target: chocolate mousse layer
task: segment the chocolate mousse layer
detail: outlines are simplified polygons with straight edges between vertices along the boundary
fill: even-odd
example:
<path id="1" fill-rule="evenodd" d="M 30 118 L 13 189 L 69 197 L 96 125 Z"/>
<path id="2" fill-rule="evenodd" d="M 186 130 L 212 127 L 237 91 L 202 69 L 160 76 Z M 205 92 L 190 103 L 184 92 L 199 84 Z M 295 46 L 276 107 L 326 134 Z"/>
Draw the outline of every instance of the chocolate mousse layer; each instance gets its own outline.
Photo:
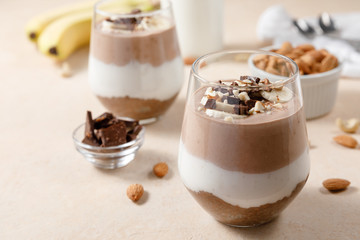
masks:
<path id="1" fill-rule="evenodd" d="M 203 111 L 198 110 L 201 100 L 205 94 L 206 88 L 202 88 L 195 92 L 190 100 L 186 109 L 183 125 L 182 140 L 186 148 L 192 155 L 211 162 L 224 169 L 232 171 L 240 171 L 246 173 L 264 173 L 274 171 L 288 165 L 299 158 L 307 149 L 307 140 L 305 120 L 303 109 L 297 101 L 290 101 L 282 104 L 281 109 L 276 109 L 268 113 L 261 113 L 227 121 L 223 119 L 209 116 Z"/>
<path id="2" fill-rule="evenodd" d="M 125 97 L 115 97 L 109 98 L 105 97 L 97 96 L 98 98 L 104 106 L 118 116 L 124 116 L 139 120 L 152 118 L 157 117 L 165 113 L 165 112 L 171 105 L 175 101 L 176 95 L 167 100 L 161 101 L 154 99 L 144 99 Z"/>
<path id="3" fill-rule="evenodd" d="M 202 191 L 198 192 L 195 192 L 189 189 L 188 189 L 191 194 L 207 212 L 208 212 L 218 221 L 225 224 L 236 226 L 254 226 L 262 224 L 268 222 L 272 220 L 280 214 L 282 210 L 286 208 L 289 203 L 294 199 L 301 190 L 305 184 L 306 180 L 305 180 L 297 184 L 290 196 L 282 198 L 282 199 L 274 203 L 270 203 L 262 205 L 257 207 L 243 208 L 236 206 L 230 204 L 217 197 L 210 193 Z"/>
<path id="4" fill-rule="evenodd" d="M 114 31 L 104 31 L 101 24 L 98 24 L 92 32 L 91 41 L 91 54 L 99 60 L 107 64 L 114 64 L 120 66 L 124 66 L 132 61 L 136 61 L 142 63 L 148 63 L 155 67 L 159 66 L 165 62 L 173 60 L 175 57 L 180 56 L 180 52 L 178 44 L 175 26 L 172 24 L 168 27 L 164 29 L 159 29 L 139 31 L 120 32 Z"/>

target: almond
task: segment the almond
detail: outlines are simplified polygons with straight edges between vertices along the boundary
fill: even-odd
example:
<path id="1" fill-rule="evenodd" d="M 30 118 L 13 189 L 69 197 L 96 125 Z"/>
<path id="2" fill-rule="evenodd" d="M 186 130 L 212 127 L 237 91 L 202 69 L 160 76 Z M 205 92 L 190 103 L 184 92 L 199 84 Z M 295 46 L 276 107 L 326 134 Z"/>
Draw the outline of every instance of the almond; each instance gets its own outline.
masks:
<path id="1" fill-rule="evenodd" d="M 128 198 L 135 202 L 139 200 L 142 196 L 144 192 L 144 189 L 142 185 L 140 184 L 131 184 L 127 189 L 127 194 Z"/>
<path id="2" fill-rule="evenodd" d="M 346 135 L 339 135 L 333 138 L 335 142 L 337 142 L 339 144 L 349 148 L 356 148 L 358 144 L 357 140 L 350 136 Z"/>
<path id="3" fill-rule="evenodd" d="M 305 52 L 312 50 L 316 49 L 315 48 L 313 45 L 309 44 L 304 44 L 297 46 L 296 49 L 299 49 Z"/>
<path id="4" fill-rule="evenodd" d="M 330 70 L 336 67 L 337 65 L 337 58 L 334 56 L 330 54 L 328 54 L 321 62 L 320 72 L 325 72 Z"/>
<path id="5" fill-rule="evenodd" d="M 293 48 L 290 42 L 284 42 L 281 47 L 281 48 L 277 50 L 277 54 L 278 53 L 283 55 L 289 53 L 293 50 Z"/>
<path id="6" fill-rule="evenodd" d="M 184 64 L 187 65 L 192 65 L 193 63 L 198 58 L 194 57 L 185 57 L 184 59 L 183 57 Z"/>
<path id="7" fill-rule="evenodd" d="M 161 162 L 157 164 L 153 167 L 153 171 L 156 176 L 160 178 L 164 177 L 168 172 L 168 166 L 165 162 Z"/>
<path id="8" fill-rule="evenodd" d="M 325 188 L 330 191 L 339 191 L 344 190 L 350 185 L 350 181 L 344 179 L 336 178 L 331 178 L 326 180 L 322 183 Z"/>

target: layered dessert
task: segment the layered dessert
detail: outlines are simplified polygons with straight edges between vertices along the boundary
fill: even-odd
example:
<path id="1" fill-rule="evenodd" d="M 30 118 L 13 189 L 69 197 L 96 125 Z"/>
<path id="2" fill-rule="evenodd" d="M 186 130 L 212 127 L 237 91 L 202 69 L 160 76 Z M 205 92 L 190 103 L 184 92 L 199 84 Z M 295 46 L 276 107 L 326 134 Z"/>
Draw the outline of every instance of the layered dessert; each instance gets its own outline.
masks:
<path id="1" fill-rule="evenodd" d="M 183 63 L 180 54 L 174 22 L 168 17 L 155 12 L 142 15 L 141 10 L 135 10 L 128 14 L 117 15 L 105 18 L 95 23 L 91 38 L 91 52 L 89 60 L 89 76 L 91 88 L 105 107 L 117 115 L 129 117 L 136 119 L 147 119 L 157 117 L 165 112 L 174 100 L 181 87 L 183 79 Z"/>
<path id="2" fill-rule="evenodd" d="M 272 84 L 269 80 L 248 76 L 242 76 L 239 80 L 221 81 L 208 87 L 201 87 L 190 96 L 186 110 L 183 125 L 179 153 L 179 171 L 184 184 L 201 206 L 219 221 L 228 225 L 245 226 L 254 226 L 270 221 L 282 211 L 300 191 L 304 185 L 309 173 L 309 165 L 308 144 L 306 132 L 305 119 L 301 103 L 290 89 L 279 84 Z"/>

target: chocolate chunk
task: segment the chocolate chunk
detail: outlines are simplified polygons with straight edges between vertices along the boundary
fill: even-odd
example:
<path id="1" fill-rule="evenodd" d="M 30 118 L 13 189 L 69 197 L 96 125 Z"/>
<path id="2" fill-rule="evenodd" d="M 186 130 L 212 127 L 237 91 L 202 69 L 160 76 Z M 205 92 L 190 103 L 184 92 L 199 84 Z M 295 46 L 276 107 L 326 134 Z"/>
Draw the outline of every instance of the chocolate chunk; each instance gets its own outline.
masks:
<path id="1" fill-rule="evenodd" d="M 138 135 L 142 128 L 138 121 L 134 120 L 127 121 L 116 118 L 113 114 L 105 112 L 94 120 L 92 119 L 92 115 L 90 111 L 88 111 L 86 116 L 85 131 L 85 136 L 82 142 L 91 145 L 95 146 L 106 147 L 120 145 L 129 141 L 136 139 L 137 135 Z"/>
<path id="2" fill-rule="evenodd" d="M 87 111 L 86 117 L 85 128 L 85 136 L 83 140 L 82 141 L 83 143 L 95 146 L 99 146 L 100 144 L 98 140 L 95 135 L 94 128 L 94 122 L 92 118 L 92 115 L 90 111 Z"/>
<path id="3" fill-rule="evenodd" d="M 85 136 L 88 137 L 92 137 L 94 133 L 94 123 L 92 117 L 92 115 L 90 111 L 87 111 L 86 117 L 85 130 Z"/>
<path id="4" fill-rule="evenodd" d="M 248 108 L 249 109 L 253 108 L 255 106 L 256 102 L 256 100 L 250 99 L 251 100 L 247 100 L 245 103 Z"/>
<path id="5" fill-rule="evenodd" d="M 131 141 L 135 139 L 142 129 L 142 126 L 141 125 L 137 125 L 127 136 L 127 141 Z"/>
<path id="6" fill-rule="evenodd" d="M 248 96 L 251 98 L 249 99 L 261 101 L 265 99 L 261 96 L 260 91 L 256 90 L 251 90 L 253 91 L 248 92 Z"/>
<path id="7" fill-rule="evenodd" d="M 142 129 L 142 126 L 141 125 L 137 125 L 137 127 L 136 125 L 133 131 L 134 134 L 138 135 Z"/>
<path id="8" fill-rule="evenodd" d="M 116 119 L 111 113 L 106 112 L 104 113 L 98 117 L 94 119 L 94 128 L 97 129 L 104 128 L 108 127 L 111 123 L 110 122 L 111 120 Z"/>
<path id="9" fill-rule="evenodd" d="M 204 107 L 208 109 L 215 109 L 216 107 L 216 100 L 214 99 L 208 99 Z"/>
<path id="10" fill-rule="evenodd" d="M 139 123 L 138 121 L 124 121 L 126 126 L 127 133 L 131 132 L 132 133 L 136 127 L 137 125 L 138 127 Z"/>
<path id="11" fill-rule="evenodd" d="M 121 24 L 125 25 L 127 29 L 133 31 L 135 29 L 136 25 L 140 24 L 143 18 L 141 17 L 127 17 L 129 18 L 122 17 L 124 18 L 119 18 L 112 21 L 116 24 Z M 137 14 L 141 13 L 141 10 L 139 9 L 134 9 L 129 13 L 132 14 Z"/>
<path id="12" fill-rule="evenodd" d="M 124 122 L 119 122 L 117 123 L 112 125 L 106 128 L 99 129 L 98 134 L 99 137 L 101 141 L 101 147 L 117 146 L 118 145 L 123 144 L 127 142 L 126 137 L 126 126 Z"/>
<path id="13" fill-rule="evenodd" d="M 238 105 L 234 106 L 234 113 L 240 115 L 248 115 L 249 113 L 249 107 L 245 105 Z"/>
<path id="14" fill-rule="evenodd" d="M 232 97 L 228 96 L 227 99 L 228 104 L 234 104 L 239 105 L 240 103 L 240 99 L 235 97 Z"/>
<path id="15" fill-rule="evenodd" d="M 82 143 L 94 146 L 100 146 L 100 143 L 94 138 L 89 138 L 85 137 L 82 141 Z"/>
<path id="16" fill-rule="evenodd" d="M 226 93 L 229 91 L 225 88 L 223 88 L 219 86 L 219 87 L 214 88 L 214 90 L 222 93 Z"/>

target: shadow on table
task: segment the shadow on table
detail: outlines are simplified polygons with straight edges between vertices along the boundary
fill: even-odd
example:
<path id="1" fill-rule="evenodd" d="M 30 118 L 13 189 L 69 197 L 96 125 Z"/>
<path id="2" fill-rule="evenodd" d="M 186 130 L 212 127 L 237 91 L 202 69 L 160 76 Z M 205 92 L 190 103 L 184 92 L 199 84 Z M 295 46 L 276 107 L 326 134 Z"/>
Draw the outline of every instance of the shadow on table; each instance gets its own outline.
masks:
<path id="1" fill-rule="evenodd" d="M 242 237 L 248 239 L 279 239 L 279 235 L 283 239 L 319 239 L 318 236 L 322 239 L 342 239 L 346 235 L 355 237 L 350 239 L 360 239 L 360 233 L 358 230 L 358 222 L 360 211 L 360 202 L 352 196 L 359 193 L 359 189 L 351 185 L 347 190 L 336 193 L 331 193 L 322 187 L 318 188 L 312 188 L 300 195 L 280 216 L 271 222 L 257 227 L 247 228 L 240 228 L 232 227 L 221 224 L 221 226 L 234 235 L 238 234 Z"/>
<path id="2" fill-rule="evenodd" d="M 156 181 L 161 179 L 163 181 L 169 180 L 174 177 L 175 171 L 177 171 L 177 157 L 174 155 L 164 153 L 160 151 L 148 149 L 144 149 L 138 152 L 135 159 L 125 167 L 112 170 L 109 170 L 98 168 L 95 169 L 103 174 L 120 178 L 125 180 L 142 182 L 143 181 L 153 180 Z M 168 173 L 162 178 L 156 177 L 153 172 L 153 166 L 160 162 L 166 162 L 169 167 Z"/>
<path id="3" fill-rule="evenodd" d="M 282 217 L 280 214 L 280 216 L 276 218 L 272 221 L 268 223 L 259 226 L 253 227 L 233 227 L 229 226 L 219 223 L 220 224 L 225 228 L 227 228 L 227 231 L 237 234 L 250 239 L 273 239 L 273 237 L 272 233 L 274 233 L 279 230 L 279 225 Z"/>
<path id="4" fill-rule="evenodd" d="M 180 137 L 181 130 L 184 113 L 185 107 L 185 99 L 181 98 L 178 97 L 174 103 L 170 108 L 169 111 L 156 122 L 152 124 L 147 125 L 146 128 L 154 134 L 165 134 L 166 136 L 167 137 L 173 135 Z"/>
<path id="5" fill-rule="evenodd" d="M 81 48 L 71 55 L 66 61 L 69 65 L 71 69 L 72 75 L 75 75 L 83 71 L 87 71 L 88 66 L 89 52 L 89 46 L 87 46 Z"/>

